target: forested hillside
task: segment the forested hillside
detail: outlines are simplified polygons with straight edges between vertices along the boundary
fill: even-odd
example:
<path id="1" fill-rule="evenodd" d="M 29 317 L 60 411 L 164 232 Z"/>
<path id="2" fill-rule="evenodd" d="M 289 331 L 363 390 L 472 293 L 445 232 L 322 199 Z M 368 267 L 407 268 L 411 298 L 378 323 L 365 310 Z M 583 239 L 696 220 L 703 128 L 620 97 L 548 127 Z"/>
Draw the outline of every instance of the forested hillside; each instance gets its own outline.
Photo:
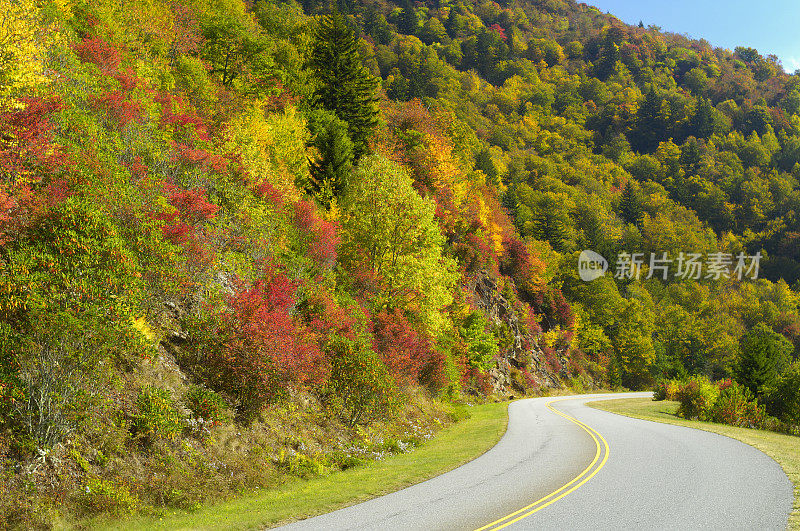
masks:
<path id="1" fill-rule="evenodd" d="M 761 399 L 800 373 L 787 369 L 800 351 L 800 79 L 751 48 L 723 50 L 654 28 L 629 27 L 589 6 L 564 0 L 496 2 L 289 2 L 226 0 L 0 0 L 0 459 L 0 525 L 49 525 L 58 518 L 179 507 L 279 482 L 282 475 L 303 476 L 350 466 L 382 449 L 373 434 L 418 443 L 443 423 L 447 401 L 469 396 L 535 393 L 548 386 L 647 388 L 659 379 L 703 375 L 715 379 L 735 377 Z M 579 277 L 578 256 L 586 248 L 611 261 L 608 274 L 588 283 Z M 718 264 L 687 275 L 684 257 Z M 642 258 L 642 269 L 616 269 L 625 256 Z"/>

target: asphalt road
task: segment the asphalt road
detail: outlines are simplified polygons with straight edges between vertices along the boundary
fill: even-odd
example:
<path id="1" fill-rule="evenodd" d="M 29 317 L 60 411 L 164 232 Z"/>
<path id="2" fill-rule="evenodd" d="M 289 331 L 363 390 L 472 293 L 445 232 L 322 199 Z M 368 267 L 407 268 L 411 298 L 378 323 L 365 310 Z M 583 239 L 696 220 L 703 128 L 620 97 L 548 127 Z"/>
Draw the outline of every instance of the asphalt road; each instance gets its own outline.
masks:
<path id="1" fill-rule="evenodd" d="M 366 529 L 396 530 L 433 529 L 623 529 L 785 529 L 793 501 L 792 485 L 777 463 L 763 453 L 733 439 L 698 430 L 623 417 L 587 407 L 585 403 L 592 399 L 645 396 L 650 393 L 633 393 L 622 395 L 581 395 L 565 400 L 546 398 L 520 400 L 509 405 L 509 429 L 498 444 L 482 456 L 446 474 L 379 498 L 284 527 L 291 530 Z"/>

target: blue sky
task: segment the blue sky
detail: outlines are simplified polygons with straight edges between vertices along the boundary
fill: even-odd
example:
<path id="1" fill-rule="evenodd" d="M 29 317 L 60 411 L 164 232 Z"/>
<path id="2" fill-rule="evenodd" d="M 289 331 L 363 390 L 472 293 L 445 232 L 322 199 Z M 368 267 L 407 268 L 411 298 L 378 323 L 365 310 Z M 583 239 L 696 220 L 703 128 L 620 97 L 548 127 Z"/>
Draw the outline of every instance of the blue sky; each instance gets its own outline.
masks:
<path id="1" fill-rule="evenodd" d="M 637 24 L 641 20 L 645 26 L 656 25 L 664 30 L 705 39 L 715 46 L 733 50 L 736 46 L 747 46 L 755 48 L 763 55 L 774 54 L 780 58 L 786 71 L 791 73 L 800 68 L 800 0 L 583 0 L 604 12 L 609 12 L 628 24 Z"/>

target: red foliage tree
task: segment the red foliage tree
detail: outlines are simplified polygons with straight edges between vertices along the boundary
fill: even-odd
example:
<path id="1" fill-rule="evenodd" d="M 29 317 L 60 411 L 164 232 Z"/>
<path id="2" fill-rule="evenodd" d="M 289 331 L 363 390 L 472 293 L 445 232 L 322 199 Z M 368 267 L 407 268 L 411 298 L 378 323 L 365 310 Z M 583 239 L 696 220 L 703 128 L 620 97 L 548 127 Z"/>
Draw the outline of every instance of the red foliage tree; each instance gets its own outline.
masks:
<path id="1" fill-rule="evenodd" d="M 252 188 L 255 195 L 273 204 L 277 208 L 281 208 L 284 203 L 284 197 L 282 193 L 267 181 L 263 181 Z"/>
<path id="2" fill-rule="evenodd" d="M 497 33 L 503 41 L 507 41 L 507 36 L 504 28 L 499 25 L 500 24 L 495 23 L 490 26 L 489 29 Z"/>
<path id="3" fill-rule="evenodd" d="M 121 90 L 112 90 L 104 93 L 98 96 L 90 96 L 89 100 L 91 105 L 94 110 L 104 113 L 110 121 L 120 127 L 123 127 L 134 121 L 142 122 L 142 109 L 139 103 L 131 100 L 127 94 Z"/>
<path id="4" fill-rule="evenodd" d="M 181 218 L 185 221 L 196 225 L 214 218 L 219 210 L 218 206 L 208 201 L 204 189 L 183 190 L 172 186 L 172 191 L 169 197 L 169 202 L 178 210 Z"/>
<path id="5" fill-rule="evenodd" d="M 350 312 L 343 308 L 335 301 L 330 292 L 323 289 L 317 289 L 308 294 L 300 307 L 299 311 L 308 327 L 319 335 L 322 341 L 334 333 L 351 340 L 355 340 L 355 332 L 356 318 Z"/>

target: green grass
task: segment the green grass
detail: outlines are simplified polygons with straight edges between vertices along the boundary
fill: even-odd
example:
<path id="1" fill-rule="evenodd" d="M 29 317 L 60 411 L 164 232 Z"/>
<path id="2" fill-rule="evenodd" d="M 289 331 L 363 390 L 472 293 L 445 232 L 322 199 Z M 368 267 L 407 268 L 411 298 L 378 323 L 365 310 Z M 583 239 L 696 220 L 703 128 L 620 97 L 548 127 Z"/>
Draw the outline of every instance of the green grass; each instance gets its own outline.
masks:
<path id="1" fill-rule="evenodd" d="M 777 461 L 794 485 L 795 498 L 793 511 L 789 517 L 788 529 L 800 530 L 800 438 L 794 436 L 762 430 L 756 430 L 706 422 L 690 421 L 675 416 L 678 402 L 664 401 L 655 402 L 648 398 L 593 401 L 589 405 L 603 410 L 632 417 L 701 429 L 737 439 L 760 450 Z"/>
<path id="2" fill-rule="evenodd" d="M 255 494 L 244 495 L 233 500 L 203 507 L 195 512 L 175 512 L 162 517 L 141 517 L 115 522 L 92 522 L 91 528 L 136 530 L 143 529 L 247 529 L 270 526 L 327 512 L 394 491 L 446 472 L 479 456 L 492 447 L 505 432 L 508 418 L 507 412 L 508 402 L 488 404 L 465 408 L 470 417 L 442 430 L 437 436 L 410 453 L 398 455 L 332 474 L 307 480 L 294 480 L 278 488 Z"/>

